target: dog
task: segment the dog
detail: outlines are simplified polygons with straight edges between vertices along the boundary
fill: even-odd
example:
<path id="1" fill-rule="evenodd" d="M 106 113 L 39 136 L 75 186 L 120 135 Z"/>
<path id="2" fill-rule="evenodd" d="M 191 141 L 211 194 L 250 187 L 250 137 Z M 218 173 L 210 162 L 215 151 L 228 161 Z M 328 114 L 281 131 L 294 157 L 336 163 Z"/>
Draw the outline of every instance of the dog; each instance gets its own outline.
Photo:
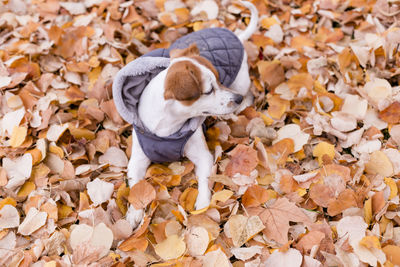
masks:
<path id="1" fill-rule="evenodd" d="M 240 2 L 251 11 L 250 23 L 244 31 L 236 35 L 224 28 L 213 28 L 191 33 L 179 39 L 168 49 L 157 49 L 131 62 L 119 71 L 113 83 L 113 96 L 118 111 L 126 121 L 133 124 L 134 130 L 132 134 L 132 153 L 128 165 L 128 183 L 130 188 L 144 178 L 147 169 L 151 162 L 173 162 L 185 157 L 194 162 L 198 185 L 198 194 L 195 204 L 195 209 L 199 210 L 208 207 L 210 203 L 211 193 L 208 184 L 208 178 L 211 174 L 214 160 L 207 146 L 202 127 L 204 120 L 207 116 L 226 115 L 242 109 L 250 104 L 253 96 L 250 92 L 251 81 L 249 75 L 246 52 L 243 47 L 243 42 L 249 39 L 258 27 L 258 12 L 255 6 L 249 2 Z M 144 210 L 137 210 L 131 204 L 125 216 L 133 228 L 137 227 L 144 217 Z"/>

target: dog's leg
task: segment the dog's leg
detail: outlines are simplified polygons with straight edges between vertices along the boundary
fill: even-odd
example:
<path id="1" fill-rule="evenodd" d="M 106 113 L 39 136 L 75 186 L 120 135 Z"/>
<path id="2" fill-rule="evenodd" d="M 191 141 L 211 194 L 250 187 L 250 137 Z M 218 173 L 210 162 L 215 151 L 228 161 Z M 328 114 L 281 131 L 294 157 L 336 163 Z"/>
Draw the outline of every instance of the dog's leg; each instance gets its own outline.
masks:
<path id="1" fill-rule="evenodd" d="M 190 138 L 186 144 L 184 149 L 184 153 L 186 157 L 194 163 L 195 167 L 195 171 L 198 181 L 198 194 L 197 199 L 195 205 L 196 210 L 202 209 L 209 206 L 211 197 L 211 193 L 208 184 L 208 179 L 211 174 L 212 169 L 213 165 L 213 157 L 208 149 L 202 129 L 200 126 Z"/>
<path id="2" fill-rule="evenodd" d="M 144 153 L 140 145 L 135 132 L 133 129 L 132 134 L 132 150 L 131 157 L 128 164 L 128 182 L 130 189 L 137 183 L 144 178 L 147 168 L 151 162 Z M 128 210 L 126 214 L 126 220 L 130 223 L 133 228 L 135 228 L 139 225 L 142 220 L 144 216 L 144 209 L 135 209 L 130 203 Z"/>

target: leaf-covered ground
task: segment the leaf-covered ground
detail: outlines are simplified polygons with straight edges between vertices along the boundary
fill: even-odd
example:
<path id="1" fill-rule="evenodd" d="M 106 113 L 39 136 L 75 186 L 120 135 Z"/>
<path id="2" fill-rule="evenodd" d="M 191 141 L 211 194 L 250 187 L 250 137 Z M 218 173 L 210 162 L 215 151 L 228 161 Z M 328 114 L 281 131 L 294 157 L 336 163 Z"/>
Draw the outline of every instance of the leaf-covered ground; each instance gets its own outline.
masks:
<path id="1" fill-rule="evenodd" d="M 236 30 L 244 29 L 249 20 L 249 11 L 228 1 L 137 0 L 133 1 L 90 0 L 71 2 L 52 0 L 2 0 L 0 10 L 0 265 L 5 266 L 166 266 L 304 266 L 400 266 L 400 211 L 399 207 L 400 143 L 400 0 L 253 1 L 260 13 L 259 29 L 245 45 L 249 58 L 256 104 L 230 120 L 213 118 L 208 121 L 207 142 L 217 161 L 211 178 L 212 204 L 206 211 L 196 212 L 193 208 L 197 192 L 193 164 L 187 161 L 151 166 L 147 171 L 146 180 L 129 189 L 126 185 L 126 168 L 130 155 L 131 127 L 118 116 L 111 95 L 112 78 L 126 63 L 155 48 L 166 47 L 177 38 L 191 31 L 218 26 Z M 142 226 L 133 231 L 124 217 L 129 203 L 147 207 Z"/>

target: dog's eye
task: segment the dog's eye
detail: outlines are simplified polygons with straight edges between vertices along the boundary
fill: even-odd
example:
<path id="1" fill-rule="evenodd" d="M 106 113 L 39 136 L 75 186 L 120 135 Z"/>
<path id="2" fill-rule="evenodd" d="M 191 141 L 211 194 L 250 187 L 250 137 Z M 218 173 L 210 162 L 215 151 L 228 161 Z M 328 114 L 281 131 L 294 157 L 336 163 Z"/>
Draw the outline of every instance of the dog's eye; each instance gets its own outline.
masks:
<path id="1" fill-rule="evenodd" d="M 211 87 L 213 88 L 209 91 L 204 93 L 204 95 L 209 95 L 213 93 L 214 89 L 214 87 Z"/>

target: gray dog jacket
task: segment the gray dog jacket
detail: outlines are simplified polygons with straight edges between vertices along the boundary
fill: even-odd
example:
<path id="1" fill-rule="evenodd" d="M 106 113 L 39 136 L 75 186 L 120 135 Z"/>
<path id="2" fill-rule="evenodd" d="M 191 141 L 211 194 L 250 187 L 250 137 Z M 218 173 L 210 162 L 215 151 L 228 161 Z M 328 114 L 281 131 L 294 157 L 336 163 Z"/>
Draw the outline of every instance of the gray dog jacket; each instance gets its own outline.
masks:
<path id="1" fill-rule="evenodd" d="M 167 49 L 156 49 L 140 57 L 129 63 L 118 72 L 113 83 L 113 97 L 117 110 L 123 119 L 132 124 L 142 149 L 145 154 L 151 161 L 156 163 L 177 161 L 182 159 L 184 146 L 195 131 L 204 121 L 205 117 L 198 117 L 189 119 L 176 133 L 165 137 L 160 137 L 154 134 L 146 128 L 140 119 L 138 113 L 138 105 L 141 94 L 149 82 L 158 74 L 169 66 L 169 54 L 170 50 L 179 48 L 180 49 L 186 48 L 195 42 L 199 49 L 200 55 L 208 59 L 218 71 L 220 83 L 227 87 L 233 83 L 239 71 L 244 55 L 244 48 L 237 36 L 230 31 L 224 28 L 213 28 L 202 30 L 188 34 L 178 39 Z"/>

